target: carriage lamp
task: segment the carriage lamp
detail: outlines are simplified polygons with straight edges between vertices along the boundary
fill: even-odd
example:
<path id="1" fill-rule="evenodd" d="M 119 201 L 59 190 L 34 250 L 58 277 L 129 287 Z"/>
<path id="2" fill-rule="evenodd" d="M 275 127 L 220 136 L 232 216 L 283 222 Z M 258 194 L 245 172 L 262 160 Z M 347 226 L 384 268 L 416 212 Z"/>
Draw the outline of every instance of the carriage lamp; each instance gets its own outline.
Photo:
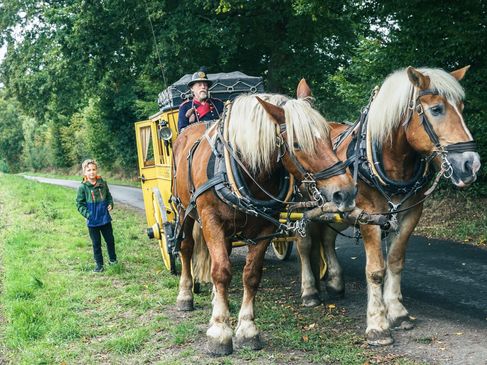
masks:
<path id="1" fill-rule="evenodd" d="M 171 140 L 172 136 L 172 131 L 169 126 L 169 124 L 167 121 L 163 120 L 162 119 L 159 123 L 159 138 L 165 141 L 167 141 Z"/>

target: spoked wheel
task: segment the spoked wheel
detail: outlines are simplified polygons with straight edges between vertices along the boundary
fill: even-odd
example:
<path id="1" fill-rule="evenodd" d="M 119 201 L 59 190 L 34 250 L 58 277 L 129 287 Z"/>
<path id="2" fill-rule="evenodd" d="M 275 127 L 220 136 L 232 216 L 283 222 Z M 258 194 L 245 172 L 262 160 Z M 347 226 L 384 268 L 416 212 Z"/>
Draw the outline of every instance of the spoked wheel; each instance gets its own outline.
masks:
<path id="1" fill-rule="evenodd" d="M 177 273 L 175 261 L 176 257 L 173 255 L 168 243 L 168 237 L 172 237 L 173 233 L 173 228 L 172 224 L 167 222 L 163 224 L 163 213 L 164 215 L 163 201 L 159 190 L 154 190 L 153 198 L 154 212 L 154 216 L 156 223 L 153 227 L 153 231 L 154 237 L 158 240 L 161 253 L 163 261 L 165 266 L 171 273 L 176 275 Z"/>
<path id="2" fill-rule="evenodd" d="M 327 263 L 325 251 L 323 245 L 320 245 L 320 280 L 324 280 L 325 277 L 327 272 Z"/>
<path id="3" fill-rule="evenodd" d="M 280 260 L 282 261 L 287 260 L 290 256 L 292 252 L 293 244 L 294 241 L 290 240 L 279 240 L 277 239 L 272 241 L 272 245 L 274 252 L 275 256 Z"/>

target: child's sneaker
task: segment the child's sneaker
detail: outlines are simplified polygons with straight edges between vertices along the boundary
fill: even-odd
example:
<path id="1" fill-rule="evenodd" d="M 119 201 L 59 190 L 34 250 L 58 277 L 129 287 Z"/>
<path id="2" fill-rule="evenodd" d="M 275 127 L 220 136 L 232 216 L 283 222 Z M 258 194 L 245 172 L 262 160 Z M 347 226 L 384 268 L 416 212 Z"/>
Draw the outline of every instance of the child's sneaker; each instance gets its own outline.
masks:
<path id="1" fill-rule="evenodd" d="M 93 271 L 93 272 L 97 273 L 105 271 L 104 270 L 104 269 L 103 265 L 96 265 L 96 266 Z"/>
<path id="2" fill-rule="evenodd" d="M 116 260 L 112 261 L 109 261 L 109 265 L 114 265 L 118 264 L 118 261 Z"/>

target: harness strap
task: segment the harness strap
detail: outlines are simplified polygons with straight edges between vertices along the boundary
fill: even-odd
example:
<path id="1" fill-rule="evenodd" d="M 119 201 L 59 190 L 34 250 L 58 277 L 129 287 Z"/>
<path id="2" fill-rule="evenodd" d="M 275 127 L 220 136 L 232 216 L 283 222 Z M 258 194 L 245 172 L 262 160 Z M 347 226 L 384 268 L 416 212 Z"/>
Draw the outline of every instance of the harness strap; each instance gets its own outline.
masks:
<path id="1" fill-rule="evenodd" d="M 316 180 L 327 179 L 331 177 L 339 175 L 347 173 L 346 172 L 346 168 L 345 164 L 341 161 L 337 161 L 334 165 L 312 175 Z"/>
<path id="2" fill-rule="evenodd" d="M 469 141 L 465 142 L 460 142 L 448 145 L 444 147 L 445 151 L 450 152 L 465 152 L 469 151 L 474 152 L 476 151 L 476 142 L 474 141 Z"/>
<path id="3" fill-rule="evenodd" d="M 184 222 L 186 218 L 190 213 L 196 206 L 196 199 L 202 194 L 208 190 L 221 183 L 225 182 L 225 177 L 223 172 L 214 176 L 199 187 L 192 193 L 189 203 L 185 211 L 184 217 L 182 222 Z"/>

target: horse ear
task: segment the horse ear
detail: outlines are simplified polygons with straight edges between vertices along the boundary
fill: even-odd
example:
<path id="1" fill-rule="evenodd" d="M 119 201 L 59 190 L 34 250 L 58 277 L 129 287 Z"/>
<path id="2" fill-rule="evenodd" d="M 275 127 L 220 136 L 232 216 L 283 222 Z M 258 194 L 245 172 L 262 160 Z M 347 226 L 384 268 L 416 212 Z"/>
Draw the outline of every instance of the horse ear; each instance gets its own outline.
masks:
<path id="1" fill-rule="evenodd" d="M 424 75 L 413 67 L 409 66 L 407 70 L 408 77 L 412 84 L 420 89 L 426 89 L 428 88 L 430 83 L 430 79 L 428 76 Z"/>
<path id="2" fill-rule="evenodd" d="M 302 78 L 299 83 L 297 87 L 296 96 L 297 94 L 297 99 L 303 99 L 312 96 L 312 92 L 309 86 L 304 78 Z"/>
<path id="3" fill-rule="evenodd" d="M 259 102 L 263 107 L 265 110 L 271 117 L 275 123 L 279 125 L 285 123 L 285 114 L 284 109 L 280 107 L 267 102 L 256 96 L 256 97 Z"/>
<path id="4" fill-rule="evenodd" d="M 450 72 L 451 75 L 458 81 L 462 80 L 464 77 L 467 71 L 469 70 L 470 66 L 471 65 L 468 65 L 460 69 Z"/>

